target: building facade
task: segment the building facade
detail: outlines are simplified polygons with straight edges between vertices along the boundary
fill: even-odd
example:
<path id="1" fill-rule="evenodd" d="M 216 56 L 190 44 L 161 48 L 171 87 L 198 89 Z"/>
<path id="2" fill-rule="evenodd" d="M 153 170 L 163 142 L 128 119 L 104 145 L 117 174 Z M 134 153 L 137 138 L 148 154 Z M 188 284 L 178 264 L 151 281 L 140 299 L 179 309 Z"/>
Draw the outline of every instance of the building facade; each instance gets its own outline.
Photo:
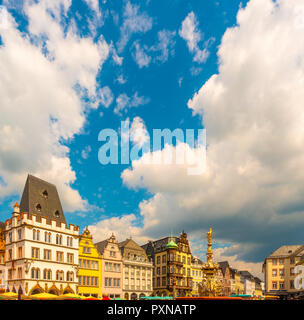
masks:
<path id="1" fill-rule="evenodd" d="M 198 297 L 199 295 L 199 290 L 201 285 L 202 287 L 202 284 L 204 276 L 202 269 L 203 262 L 198 258 L 193 256 L 191 260 L 191 266 L 192 284 L 192 288 L 191 295 L 195 297 Z"/>
<path id="2" fill-rule="evenodd" d="M 7 276 L 8 286 L 10 291 L 17 291 L 21 290 L 23 294 L 29 295 L 37 293 L 48 292 L 58 295 L 66 293 L 77 293 L 77 277 L 76 273 L 78 265 L 78 243 L 79 227 L 72 225 L 67 225 L 65 219 L 56 187 L 52 184 L 37 178 L 29 175 L 22 196 L 20 206 L 16 204 L 11 218 L 5 221 L 5 264 L 7 271 Z"/>
<path id="3" fill-rule="evenodd" d="M 153 265 L 152 260 L 148 258 L 144 249 L 131 239 L 127 239 L 124 241 L 119 243 L 119 247 L 121 251 L 123 263 L 123 297 L 128 300 L 130 299 L 134 300 L 141 297 L 147 296 L 151 296 L 153 291 L 152 287 L 152 283 Z"/>
<path id="4" fill-rule="evenodd" d="M 294 284 L 296 275 L 295 270 L 296 265 L 300 262 L 302 257 L 304 254 L 304 245 L 291 245 L 289 246 L 282 246 L 269 255 L 264 261 L 263 268 L 265 279 L 265 293 L 270 295 L 291 296 L 295 296 L 302 293 L 296 289 Z"/>
<path id="5" fill-rule="evenodd" d="M 111 298 L 123 298 L 122 283 L 122 273 L 123 267 L 121 251 L 119 247 L 115 236 L 114 237 L 114 233 L 109 239 L 96 243 L 95 245 L 102 258 L 102 272 L 101 270 L 102 288 L 103 294 Z"/>
<path id="6" fill-rule="evenodd" d="M 222 274 L 222 280 L 221 278 L 222 286 L 222 295 L 227 296 L 228 296 L 232 293 L 231 286 L 232 279 L 231 274 L 231 270 L 228 261 L 222 261 L 224 262 L 219 262 L 219 264 Z"/>
<path id="7" fill-rule="evenodd" d="M 7 276 L 5 264 L 5 224 L 2 222 L 0 222 L 0 293 L 4 292 L 6 288 L 7 284 Z"/>
<path id="8" fill-rule="evenodd" d="M 179 237 L 168 237 L 152 242 L 152 241 L 142 246 L 145 250 L 148 256 L 152 258 L 154 267 L 153 280 L 153 294 L 159 296 L 190 296 L 192 289 L 191 262 L 191 252 L 186 233 L 183 230 Z"/>
<path id="9" fill-rule="evenodd" d="M 96 248 L 93 243 L 92 236 L 87 227 L 82 235 L 80 235 L 79 242 L 79 258 L 78 281 L 78 294 L 84 296 L 92 296 L 98 298 L 102 298 L 102 259 L 100 254 Z"/>

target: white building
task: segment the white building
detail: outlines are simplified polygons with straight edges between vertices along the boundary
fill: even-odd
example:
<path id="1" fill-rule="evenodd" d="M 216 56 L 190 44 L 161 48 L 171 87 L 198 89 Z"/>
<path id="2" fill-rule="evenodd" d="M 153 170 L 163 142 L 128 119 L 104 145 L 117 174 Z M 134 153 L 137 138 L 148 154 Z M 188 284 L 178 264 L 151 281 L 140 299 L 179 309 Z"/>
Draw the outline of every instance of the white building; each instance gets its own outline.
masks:
<path id="1" fill-rule="evenodd" d="M 79 238 L 79 227 L 72 225 L 67 226 L 56 187 L 54 185 L 37 178 L 29 175 L 25 186 L 20 205 L 16 204 L 11 218 L 5 221 L 5 231 L 6 235 L 5 244 L 5 252 L 6 258 L 5 264 L 7 271 L 7 279 L 10 290 L 18 290 L 22 289 L 23 294 L 29 295 L 42 292 L 48 292 L 58 295 L 66 293 L 76 293 L 78 280 L 77 278 L 78 260 Z"/>

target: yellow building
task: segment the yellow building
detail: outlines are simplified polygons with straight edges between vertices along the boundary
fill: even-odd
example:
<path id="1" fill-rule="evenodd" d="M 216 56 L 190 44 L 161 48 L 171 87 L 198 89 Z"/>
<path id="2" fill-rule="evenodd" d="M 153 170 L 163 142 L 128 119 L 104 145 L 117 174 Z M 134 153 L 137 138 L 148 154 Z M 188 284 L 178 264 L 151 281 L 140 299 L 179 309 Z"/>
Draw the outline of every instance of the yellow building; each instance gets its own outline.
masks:
<path id="1" fill-rule="evenodd" d="M 296 276 L 295 269 L 296 265 L 300 262 L 304 252 L 304 245 L 291 245 L 289 246 L 283 246 L 278 249 L 269 255 L 265 260 L 263 266 L 263 271 L 265 275 L 265 287 L 266 295 L 294 296 L 299 293 L 299 290 L 295 289 L 294 282 Z"/>
<path id="2" fill-rule="evenodd" d="M 101 256 L 94 245 L 92 239 L 92 237 L 87 227 L 84 232 L 80 237 L 79 246 L 79 263 L 78 278 L 79 282 L 78 287 L 78 294 L 86 296 L 102 297 L 102 291 L 101 287 L 102 283 L 101 278 L 102 260 Z"/>
<path id="3" fill-rule="evenodd" d="M 202 285 L 204 274 L 202 270 L 202 265 L 203 265 L 202 261 L 198 258 L 196 257 L 192 257 L 191 264 L 192 285 L 192 287 L 191 295 L 194 297 L 200 296 L 199 295 L 199 289 Z"/>
<path id="4" fill-rule="evenodd" d="M 152 258 L 154 266 L 153 283 L 153 294 L 159 296 L 178 296 L 182 297 L 191 295 L 192 286 L 191 267 L 191 253 L 189 243 L 187 238 L 187 234 L 183 231 L 179 237 L 167 237 L 147 244 L 142 246 L 146 251 L 147 255 Z"/>

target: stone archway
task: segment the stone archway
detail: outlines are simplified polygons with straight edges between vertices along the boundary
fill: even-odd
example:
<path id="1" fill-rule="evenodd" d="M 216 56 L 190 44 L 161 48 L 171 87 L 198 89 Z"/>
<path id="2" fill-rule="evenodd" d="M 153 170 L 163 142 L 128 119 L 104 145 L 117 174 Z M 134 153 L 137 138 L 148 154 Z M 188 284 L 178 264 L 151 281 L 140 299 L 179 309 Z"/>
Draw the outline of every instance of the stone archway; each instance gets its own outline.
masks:
<path id="1" fill-rule="evenodd" d="M 32 295 L 42 293 L 44 292 L 43 288 L 38 284 L 36 285 L 30 290 L 29 295 Z"/>
<path id="2" fill-rule="evenodd" d="M 126 293 L 125 292 L 124 299 L 129 300 L 129 295 L 130 294 Z"/>
<path id="3" fill-rule="evenodd" d="M 60 295 L 60 292 L 58 288 L 54 285 L 49 289 L 48 293 L 56 295 Z"/>
<path id="4" fill-rule="evenodd" d="M 142 292 L 139 296 L 139 298 L 141 298 L 145 297 L 145 294 L 143 293 Z"/>
<path id="5" fill-rule="evenodd" d="M 63 291 L 63 294 L 71 293 L 74 294 L 74 292 L 72 288 L 68 285 Z"/>
<path id="6" fill-rule="evenodd" d="M 132 301 L 133 300 L 136 300 L 137 298 L 137 294 L 136 293 L 132 293 L 130 297 Z"/>

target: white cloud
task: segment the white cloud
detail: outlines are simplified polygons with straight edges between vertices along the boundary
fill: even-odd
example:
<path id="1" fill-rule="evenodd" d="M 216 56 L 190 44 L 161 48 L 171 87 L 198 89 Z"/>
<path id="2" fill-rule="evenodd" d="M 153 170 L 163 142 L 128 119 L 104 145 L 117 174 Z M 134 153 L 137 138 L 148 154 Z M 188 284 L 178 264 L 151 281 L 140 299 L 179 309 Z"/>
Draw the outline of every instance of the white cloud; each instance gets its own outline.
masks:
<path id="1" fill-rule="evenodd" d="M 0 49 L 0 90 L 1 102 L 0 135 L 1 139 L 0 154 L 0 176 L 6 183 L 0 187 L 0 198 L 15 194 L 20 194 L 24 185 L 28 172 L 47 180 L 56 184 L 66 211 L 86 210 L 89 204 L 71 186 L 76 179 L 76 175 L 71 166 L 69 158 L 69 150 L 61 141 L 72 139 L 74 135 L 80 133 L 85 122 L 84 107 L 78 95 L 73 89 L 76 84 L 80 85 L 91 94 L 95 95 L 96 75 L 108 54 L 108 46 L 102 38 L 97 44 L 88 38 L 80 38 L 74 34 L 72 28 L 63 34 L 60 17 L 68 12 L 71 1 L 53 1 L 31 2 L 25 2 L 24 11 L 29 21 L 29 35 L 21 34 L 13 18 L 9 14 L 9 24 L 6 30 L 1 29 L 0 33 L 3 44 Z M 45 46 L 42 48 L 43 41 Z"/>
<path id="2" fill-rule="evenodd" d="M 142 230 L 140 227 L 134 226 L 134 222 L 136 221 L 136 217 L 133 213 L 129 215 L 125 215 L 120 217 L 114 217 L 107 219 L 102 220 L 94 225 L 90 225 L 89 229 L 93 237 L 95 242 L 101 241 L 107 239 L 114 233 L 118 241 L 122 241 L 126 239 L 131 237 L 140 244 L 144 243 L 149 239 L 142 234 Z"/>
<path id="3" fill-rule="evenodd" d="M 84 159 L 88 159 L 90 152 L 91 154 L 92 149 L 90 145 L 87 146 L 83 149 L 81 153 L 81 157 Z"/>
<path id="4" fill-rule="evenodd" d="M 139 14 L 139 6 L 133 5 L 128 1 L 125 6 L 123 14 L 123 23 L 120 29 L 120 39 L 117 45 L 119 54 L 121 53 L 130 39 L 133 34 L 140 33 L 145 33 L 152 28 L 152 18 L 148 16 L 145 12 Z"/>
<path id="5" fill-rule="evenodd" d="M 238 26 L 226 30 L 219 48 L 219 72 L 209 79 L 187 104 L 194 113 L 202 115 L 203 123 L 207 131 L 207 170 L 202 176 L 187 176 L 184 166 L 165 166 L 145 165 L 141 162 L 132 162 L 132 168 L 124 171 L 122 177 L 125 184 L 132 188 L 143 187 L 153 194 L 151 199 L 140 202 L 141 214 L 144 220 L 144 232 L 149 236 L 168 233 L 173 219 L 176 227 L 198 232 L 212 226 L 216 232 L 218 239 L 232 244 L 238 261 L 262 261 L 264 257 L 282 244 L 299 244 L 302 240 L 304 203 L 303 199 L 304 185 L 303 167 L 304 163 L 304 115 L 302 103 L 304 96 L 303 86 L 304 82 L 304 44 L 301 40 L 304 35 L 304 30 L 295 26 L 295 17 L 294 6 L 300 4 L 298 0 L 283 0 L 278 3 L 268 0 L 250 0 L 246 7 L 240 9 L 237 18 Z M 194 41 L 189 37 L 189 46 L 195 48 L 198 37 L 194 35 Z"/>
<path id="6" fill-rule="evenodd" d="M 114 98 L 113 94 L 111 90 L 108 86 L 104 86 L 106 87 L 100 88 L 97 92 L 97 96 L 98 100 L 104 107 L 108 108 L 112 103 Z"/>
<path id="7" fill-rule="evenodd" d="M 133 58 L 136 62 L 138 64 L 139 68 L 148 67 L 151 61 L 151 57 L 145 52 L 149 49 L 145 46 L 141 47 L 138 41 L 135 41 L 133 45 L 135 48 L 135 52 L 132 53 Z"/>
<path id="8" fill-rule="evenodd" d="M 199 47 L 199 43 L 202 39 L 203 37 L 201 32 L 198 27 L 198 22 L 196 17 L 193 11 L 191 11 L 183 21 L 182 24 L 180 31 L 179 29 L 179 34 L 187 43 L 190 52 L 194 54 L 193 60 L 196 62 L 200 63 L 204 63 L 207 59 L 209 55 L 209 50 L 205 47 L 202 51 Z"/>
<path id="9" fill-rule="evenodd" d="M 174 39 L 177 32 L 166 30 L 165 29 L 158 32 L 158 43 L 151 48 L 152 51 L 160 51 L 160 55 L 156 57 L 156 60 L 158 60 L 161 62 L 166 62 L 168 59 L 170 55 L 174 55 L 174 51 L 175 41 Z"/>
<path id="10" fill-rule="evenodd" d="M 131 97 L 124 93 L 119 95 L 116 99 L 116 106 L 114 110 L 115 113 L 117 114 L 121 114 L 122 111 L 127 112 L 127 109 L 134 107 L 138 107 L 138 106 L 147 104 L 150 101 L 149 98 L 144 97 L 142 96 L 138 96 L 138 92 L 134 92 L 136 93 Z"/>

